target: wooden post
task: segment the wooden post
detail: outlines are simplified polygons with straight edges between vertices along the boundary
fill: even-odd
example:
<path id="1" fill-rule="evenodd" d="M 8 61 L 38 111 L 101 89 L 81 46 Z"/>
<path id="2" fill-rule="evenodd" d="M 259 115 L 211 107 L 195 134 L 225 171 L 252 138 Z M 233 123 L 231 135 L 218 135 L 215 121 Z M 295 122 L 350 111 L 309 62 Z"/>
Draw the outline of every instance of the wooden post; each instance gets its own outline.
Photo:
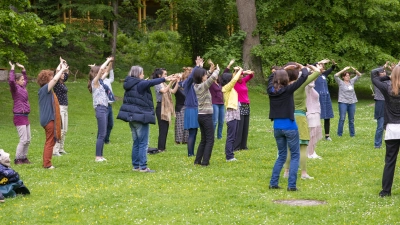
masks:
<path id="1" fill-rule="evenodd" d="M 174 31 L 174 15 L 173 8 L 173 4 L 171 1 L 170 6 L 170 21 L 171 19 L 170 24 L 170 30 L 173 31 Z"/>
<path id="2" fill-rule="evenodd" d="M 141 0 L 138 0 L 139 5 L 138 10 L 138 28 L 141 29 L 142 17 L 141 11 L 142 13 L 141 8 Z"/>
<path id="3" fill-rule="evenodd" d="M 71 24 L 72 13 L 72 9 L 70 7 L 69 9 L 69 23 Z M 72 4 L 71 1 L 69 1 L 70 5 Z"/>
<path id="4" fill-rule="evenodd" d="M 146 20 L 146 9 L 147 11 L 146 6 L 146 0 L 143 0 L 143 20 Z M 147 32 L 147 28 L 145 23 L 143 27 L 144 29 L 145 34 Z"/>

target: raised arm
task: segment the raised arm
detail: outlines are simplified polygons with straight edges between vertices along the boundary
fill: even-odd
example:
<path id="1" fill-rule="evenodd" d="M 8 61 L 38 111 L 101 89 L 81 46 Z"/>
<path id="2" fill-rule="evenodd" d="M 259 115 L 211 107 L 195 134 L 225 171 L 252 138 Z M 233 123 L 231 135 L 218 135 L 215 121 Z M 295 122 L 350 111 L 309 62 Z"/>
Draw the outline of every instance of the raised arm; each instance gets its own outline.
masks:
<path id="1" fill-rule="evenodd" d="M 67 70 L 68 70 L 68 66 L 66 64 L 62 64 L 60 69 L 54 77 L 49 81 L 48 86 L 48 92 L 52 91 L 51 90 L 56 84 L 63 73 Z"/>
<path id="2" fill-rule="evenodd" d="M 15 92 L 16 88 L 15 75 L 15 64 L 12 64 L 12 63 L 10 60 L 9 63 L 11 67 L 9 74 L 9 84 L 11 91 L 11 92 Z"/>
<path id="3" fill-rule="evenodd" d="M 335 77 L 339 77 L 338 76 L 346 71 L 352 67 L 348 66 L 346 67 L 334 75 Z"/>
<path id="4" fill-rule="evenodd" d="M 103 80 L 107 78 L 108 74 L 110 74 L 110 77 L 111 75 L 110 71 L 114 70 L 112 69 L 113 63 L 113 59 L 107 66 L 105 72 L 103 74 L 101 79 Z M 110 83 L 112 82 L 111 80 Z"/>
<path id="5" fill-rule="evenodd" d="M 101 66 L 96 77 L 94 77 L 93 81 L 92 81 L 94 85 L 94 87 L 98 88 L 100 84 L 99 85 L 99 80 L 101 77 L 101 76 L 109 63 L 114 59 L 112 57 L 108 57 L 107 59 Z"/>
<path id="6" fill-rule="evenodd" d="M 213 81 L 217 80 L 219 73 L 220 70 L 218 65 L 217 63 L 216 68 L 213 72 L 211 76 L 203 83 L 201 84 L 204 85 L 206 89 L 210 88 L 210 86 L 215 82 Z"/>
<path id="7" fill-rule="evenodd" d="M 179 87 L 179 84 L 178 84 L 180 81 L 180 76 L 176 76 L 176 80 L 171 83 L 173 83 L 172 86 L 174 88 L 170 89 L 171 93 L 175 94 L 177 91 Z"/>

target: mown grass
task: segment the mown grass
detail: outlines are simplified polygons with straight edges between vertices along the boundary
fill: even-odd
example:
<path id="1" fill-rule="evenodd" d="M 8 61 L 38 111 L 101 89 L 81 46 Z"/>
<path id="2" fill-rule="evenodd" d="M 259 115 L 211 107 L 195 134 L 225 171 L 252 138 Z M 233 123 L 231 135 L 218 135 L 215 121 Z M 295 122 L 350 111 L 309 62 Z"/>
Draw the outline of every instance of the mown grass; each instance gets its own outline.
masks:
<path id="1" fill-rule="evenodd" d="M 105 163 L 95 163 L 95 140 L 97 128 L 91 97 L 86 88 L 86 81 L 81 80 L 75 83 L 67 83 L 69 90 L 69 129 L 66 142 L 67 155 L 53 158 L 53 164 L 57 167 L 54 171 L 42 169 L 42 155 L 44 140 L 44 131 L 38 120 L 37 94 L 38 86 L 34 83 L 28 84 L 32 111 L 30 115 L 32 138 L 28 157 L 34 164 L 28 165 L 13 166 L 32 193 L 28 196 L 19 196 L 0 204 L 0 224 L 206 224 L 397 224 L 400 220 L 398 209 L 400 198 L 400 187 L 396 173 L 391 198 L 378 198 L 384 162 L 384 148 L 377 150 L 373 148 L 374 127 L 372 98 L 362 99 L 357 103 L 356 120 L 356 138 L 350 138 L 347 123 L 341 139 L 336 134 L 338 117 L 337 108 L 337 100 L 333 99 L 335 116 L 331 123 L 332 142 L 318 142 L 317 152 L 323 160 L 308 160 L 308 172 L 315 180 L 298 180 L 299 192 L 288 192 L 284 190 L 269 190 L 268 185 L 277 151 L 272 131 L 272 124 L 268 118 L 268 98 L 257 89 L 250 92 L 251 104 L 251 119 L 249 139 L 249 151 L 236 152 L 239 162 L 229 163 L 225 162 L 224 153 L 225 140 L 216 140 L 210 166 L 206 168 L 193 166 L 193 158 L 188 158 L 186 146 L 174 144 L 174 128 L 170 126 L 166 152 L 148 156 L 149 167 L 157 171 L 153 174 L 145 174 L 132 171 L 130 155 L 132 142 L 129 125 L 117 119 L 111 137 L 111 144 L 105 145 L 104 156 L 109 160 Z M 0 147 L 10 153 L 13 159 L 18 141 L 18 136 L 12 121 L 12 102 L 7 83 L 0 83 Z M 275 204 L 273 200 L 286 200 L 289 199 L 312 199 L 326 201 L 327 204 L 316 206 L 292 206 Z M 369 96 L 369 81 L 368 77 L 363 77 L 357 90 L 361 96 Z M 151 126 L 150 145 L 157 146 L 157 126 Z M 123 96 L 122 84 L 117 82 L 112 85 L 116 96 Z M 120 100 L 113 105 L 115 117 L 121 104 Z M 279 185 L 286 187 L 288 181 L 282 178 Z"/>

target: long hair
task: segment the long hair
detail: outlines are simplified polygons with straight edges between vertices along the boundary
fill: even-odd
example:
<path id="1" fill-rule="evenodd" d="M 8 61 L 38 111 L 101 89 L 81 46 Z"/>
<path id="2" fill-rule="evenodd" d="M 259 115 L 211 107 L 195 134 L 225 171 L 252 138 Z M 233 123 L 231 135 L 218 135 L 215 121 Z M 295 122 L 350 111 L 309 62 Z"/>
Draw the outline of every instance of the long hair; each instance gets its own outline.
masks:
<path id="1" fill-rule="evenodd" d="M 143 68 L 139 66 L 132 66 L 128 74 L 128 76 L 134 77 L 136 78 L 140 78 L 140 76 L 143 72 Z"/>
<path id="2" fill-rule="evenodd" d="M 221 76 L 221 86 L 224 86 L 230 82 L 233 76 L 232 73 L 223 73 Z"/>
<path id="3" fill-rule="evenodd" d="M 202 83 L 203 76 L 206 75 L 206 70 L 203 68 L 199 68 L 195 70 L 193 75 L 193 79 L 195 84 L 199 84 Z"/>
<path id="4" fill-rule="evenodd" d="M 273 80 L 273 84 L 275 93 L 279 91 L 282 88 L 288 85 L 289 81 L 289 77 L 287 71 L 285 70 L 279 69 L 281 70 L 276 70 L 275 73 Z"/>
<path id="5" fill-rule="evenodd" d="M 396 96 L 399 95 L 400 83 L 400 66 L 398 65 L 396 65 L 391 74 L 391 80 L 392 94 Z"/>
<path id="6" fill-rule="evenodd" d="M 89 73 L 89 77 L 87 78 L 89 78 L 88 82 L 87 87 L 90 93 L 92 93 L 92 84 L 91 86 L 92 81 L 97 75 L 100 69 L 100 66 L 92 66 Z"/>
<path id="7" fill-rule="evenodd" d="M 54 74 L 55 73 L 51 70 L 43 70 L 38 74 L 37 81 L 38 85 L 41 87 L 42 87 L 46 84 L 50 82 L 49 81 L 53 78 Z"/>
<path id="8" fill-rule="evenodd" d="M 294 81 L 298 79 L 299 74 L 299 70 L 297 69 L 289 69 L 291 70 L 286 70 L 289 80 L 290 81 Z M 286 66 L 293 65 L 298 65 L 294 62 L 288 62 L 287 64 L 282 67 L 285 68 Z"/>

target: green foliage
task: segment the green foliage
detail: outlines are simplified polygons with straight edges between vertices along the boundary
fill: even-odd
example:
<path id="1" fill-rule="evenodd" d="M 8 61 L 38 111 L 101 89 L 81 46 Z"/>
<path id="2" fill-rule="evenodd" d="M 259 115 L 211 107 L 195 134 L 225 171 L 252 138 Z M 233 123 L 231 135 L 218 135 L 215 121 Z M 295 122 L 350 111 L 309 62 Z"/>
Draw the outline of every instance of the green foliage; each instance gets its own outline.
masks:
<path id="1" fill-rule="evenodd" d="M 246 32 L 242 31 L 238 31 L 228 38 L 230 39 L 224 39 L 219 42 L 220 41 L 216 42 L 222 44 L 216 44 L 208 48 L 206 53 L 202 56 L 206 59 L 212 59 L 215 64 L 219 64 L 220 68 L 222 68 L 227 65 L 231 59 L 235 59 L 236 62 L 240 62 L 242 58 L 242 45 L 243 41 L 246 37 Z"/>
<path id="2" fill-rule="evenodd" d="M 316 1 L 291 1 L 258 1 L 257 12 L 262 45 L 253 50 L 255 54 L 262 57 L 264 65 L 269 68 L 273 65 L 282 65 L 289 61 L 297 61 L 301 63 L 311 63 L 326 58 L 335 59 L 341 67 L 352 65 L 362 70 L 368 71 L 378 65 L 382 65 L 386 61 L 396 61 L 400 56 L 400 45 L 396 38 L 400 35 L 400 21 L 398 14 L 400 7 L 400 2 L 396 0 L 383 1 L 379 0 L 351 0 L 329 1 L 324 0 Z"/>
<path id="3" fill-rule="evenodd" d="M 117 57 L 121 66 L 117 66 L 116 71 L 126 74 L 132 65 L 139 65 L 144 68 L 146 77 L 152 73 L 154 69 L 162 67 L 174 73 L 177 72 L 181 72 L 183 66 L 192 66 L 193 63 L 187 53 L 184 49 L 180 42 L 180 37 L 177 32 L 167 31 L 157 31 L 153 32 L 150 32 L 139 40 L 131 38 L 124 34 L 118 34 L 117 51 Z"/>
<path id="4" fill-rule="evenodd" d="M 27 54 L 23 50 L 24 46 L 35 44 L 38 40 L 42 40 L 42 46 L 46 47 L 50 47 L 52 44 L 53 37 L 61 33 L 65 27 L 62 25 L 45 25 L 41 19 L 35 14 L 30 12 L 26 12 L 26 7 L 29 7 L 29 1 L 3 1 L 0 5 L 0 64 L 6 64 L 9 60 L 16 61 L 26 64 L 28 60 Z"/>

